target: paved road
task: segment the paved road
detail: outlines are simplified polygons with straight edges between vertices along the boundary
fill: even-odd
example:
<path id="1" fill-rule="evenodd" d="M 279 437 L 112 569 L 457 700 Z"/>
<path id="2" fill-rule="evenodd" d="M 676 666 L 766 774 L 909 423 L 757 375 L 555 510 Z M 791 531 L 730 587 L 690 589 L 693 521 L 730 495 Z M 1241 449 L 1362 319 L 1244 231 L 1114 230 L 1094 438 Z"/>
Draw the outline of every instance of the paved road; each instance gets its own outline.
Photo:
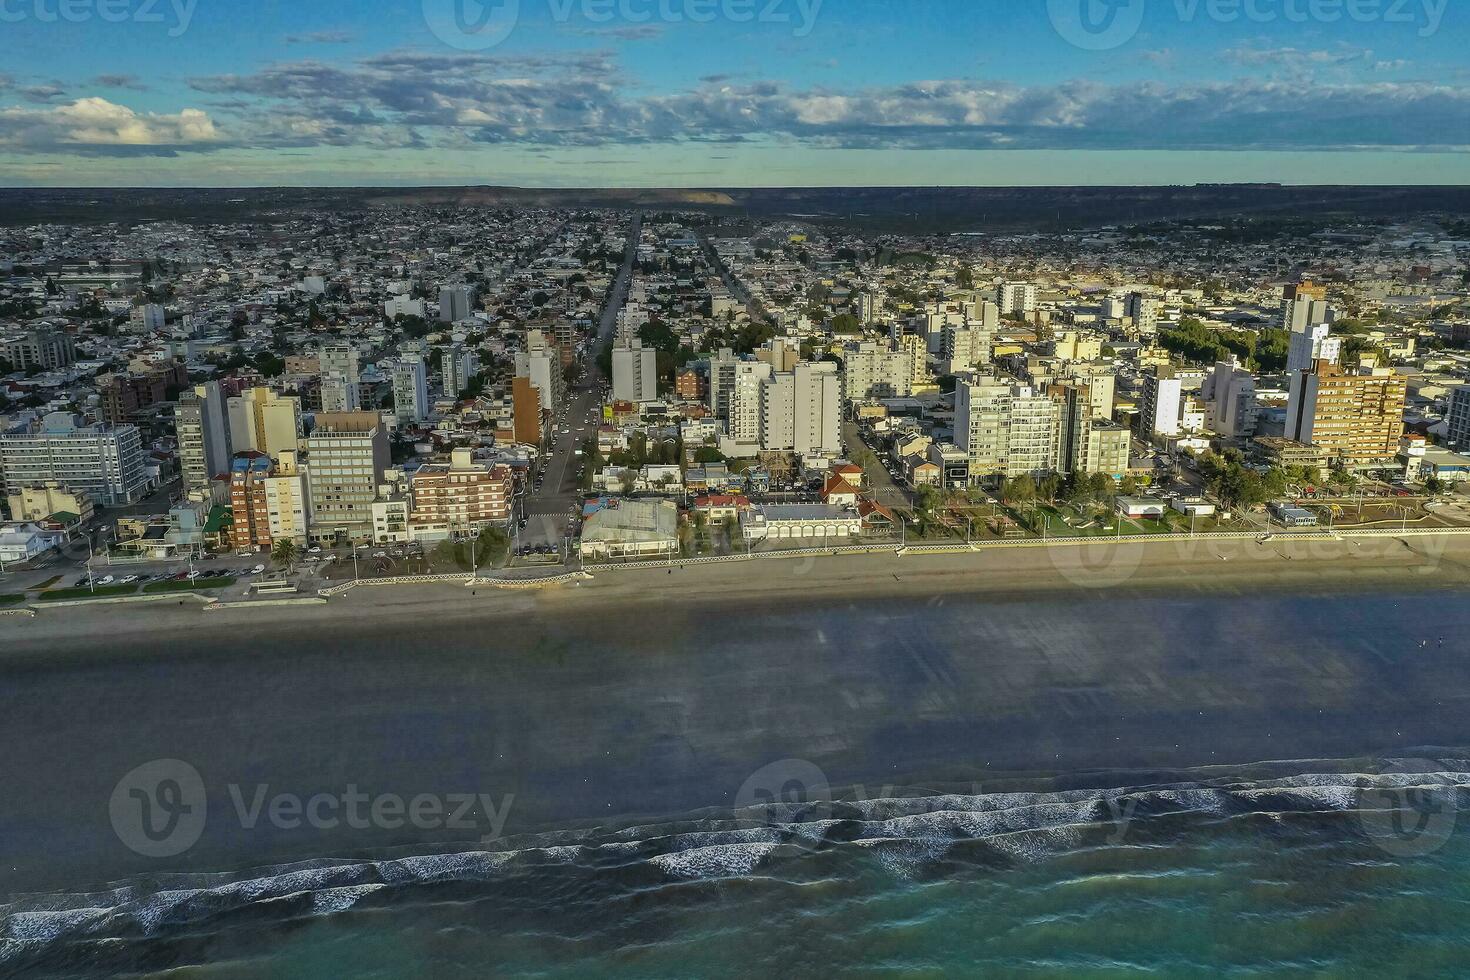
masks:
<path id="1" fill-rule="evenodd" d="M 730 294 L 744 305 L 748 316 L 755 322 L 767 322 L 771 320 L 764 307 L 732 272 L 702 231 L 696 231 L 696 236 L 702 247 L 710 264 L 715 268 Z"/>
<path id="2" fill-rule="evenodd" d="M 871 484 L 870 491 L 875 500 L 886 506 L 894 506 L 907 509 L 913 509 L 912 496 L 908 490 L 896 482 L 882 465 L 883 455 L 876 444 L 869 444 L 863 437 L 861 428 L 855 422 L 845 421 L 843 427 L 844 441 L 850 454 L 859 447 L 866 447 L 879 457 L 880 464 L 875 471 L 867 474 Z"/>
<path id="3" fill-rule="evenodd" d="M 626 253 L 598 325 L 597 335 L 584 359 L 582 376 L 568 392 L 567 405 L 553 427 L 549 454 L 541 470 L 543 481 L 541 488 L 528 494 L 523 504 L 528 525 L 519 535 L 519 546 L 562 546 L 566 537 L 570 518 L 577 513 L 582 497 L 577 481 L 577 459 L 575 452 L 600 424 L 601 392 L 605 379 L 597 362 L 597 352 L 614 334 L 618 314 L 625 303 L 641 230 L 642 214 L 634 214 Z"/>

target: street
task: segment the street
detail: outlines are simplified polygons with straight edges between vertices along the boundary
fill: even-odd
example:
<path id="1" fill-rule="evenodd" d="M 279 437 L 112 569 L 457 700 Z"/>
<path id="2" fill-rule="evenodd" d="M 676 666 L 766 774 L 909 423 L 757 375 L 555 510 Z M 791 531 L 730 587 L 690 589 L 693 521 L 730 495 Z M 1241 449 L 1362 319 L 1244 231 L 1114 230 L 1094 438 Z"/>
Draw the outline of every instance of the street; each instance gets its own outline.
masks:
<path id="1" fill-rule="evenodd" d="M 641 231 L 642 215 L 634 214 L 625 257 L 602 313 L 594 341 L 589 346 L 580 378 L 568 392 L 567 403 L 554 421 L 546 454 L 536 482 L 522 501 L 527 526 L 519 531 L 516 546 L 560 548 L 567 537 L 571 519 L 578 514 L 583 496 L 577 484 L 577 451 L 589 437 L 594 436 L 601 421 L 602 387 L 611 380 L 604 377 L 596 353 L 613 337 L 618 315 L 625 302 Z"/>

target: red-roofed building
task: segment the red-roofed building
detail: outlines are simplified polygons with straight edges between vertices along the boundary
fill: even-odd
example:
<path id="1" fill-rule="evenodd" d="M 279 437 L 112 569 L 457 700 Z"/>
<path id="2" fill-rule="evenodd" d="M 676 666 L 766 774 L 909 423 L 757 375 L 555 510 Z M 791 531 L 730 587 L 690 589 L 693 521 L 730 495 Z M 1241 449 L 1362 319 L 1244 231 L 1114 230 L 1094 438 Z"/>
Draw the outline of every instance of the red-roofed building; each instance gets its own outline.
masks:
<path id="1" fill-rule="evenodd" d="M 859 496 L 859 490 L 845 476 L 832 473 L 827 476 L 822 492 L 822 501 L 830 505 L 849 507 L 856 506 Z"/>

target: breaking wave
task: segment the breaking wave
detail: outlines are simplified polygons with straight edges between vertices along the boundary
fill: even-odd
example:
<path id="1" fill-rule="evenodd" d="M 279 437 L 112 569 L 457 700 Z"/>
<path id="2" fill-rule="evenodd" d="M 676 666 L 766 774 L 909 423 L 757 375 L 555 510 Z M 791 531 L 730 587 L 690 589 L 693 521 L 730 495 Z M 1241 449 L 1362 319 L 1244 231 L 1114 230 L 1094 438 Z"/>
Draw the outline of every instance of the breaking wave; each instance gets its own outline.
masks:
<path id="1" fill-rule="evenodd" d="M 1363 814 L 1382 811 L 1385 789 L 1422 788 L 1440 793 L 1458 808 L 1470 809 L 1470 760 L 1456 758 L 1359 766 L 1383 771 L 1316 771 L 1274 775 L 1309 763 L 1264 763 L 1245 771 L 1194 770 L 1117 788 L 1086 788 L 984 793 L 926 793 L 858 800 L 809 800 L 706 813 L 668 822 L 567 830 L 499 841 L 494 848 L 368 860 L 324 859 L 259 869 L 245 875 L 179 874 L 136 880 L 85 893 L 23 895 L 0 905 L 0 970 L 18 971 L 61 954 L 118 942 L 142 944 L 231 922 L 299 920 L 420 900 L 464 899 L 550 877 L 586 890 L 654 890 L 698 882 L 769 878 L 801 883 L 840 873 L 842 860 L 867 860 L 886 874 L 914 878 L 951 864 L 1002 869 L 1078 850 L 1155 843 L 1253 818 L 1266 827 L 1293 820 L 1332 820 L 1340 831 L 1362 837 L 1372 831 Z"/>

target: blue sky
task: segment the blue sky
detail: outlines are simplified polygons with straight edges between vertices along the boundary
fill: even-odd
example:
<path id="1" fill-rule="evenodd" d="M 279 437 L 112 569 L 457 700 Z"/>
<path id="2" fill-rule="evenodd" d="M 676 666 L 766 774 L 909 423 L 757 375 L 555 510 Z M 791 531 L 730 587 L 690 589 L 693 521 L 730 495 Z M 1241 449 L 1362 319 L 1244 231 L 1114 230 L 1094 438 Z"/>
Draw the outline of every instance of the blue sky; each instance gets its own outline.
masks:
<path id="1" fill-rule="evenodd" d="M 228 0 L 0 0 L 0 185 L 218 185 L 507 183 L 534 186 L 1127 183 L 1276 180 L 1295 183 L 1464 183 L 1470 175 L 1470 0 L 1002 0 L 944 3 L 865 0 L 491 0 L 319 0 L 311 4 Z"/>

